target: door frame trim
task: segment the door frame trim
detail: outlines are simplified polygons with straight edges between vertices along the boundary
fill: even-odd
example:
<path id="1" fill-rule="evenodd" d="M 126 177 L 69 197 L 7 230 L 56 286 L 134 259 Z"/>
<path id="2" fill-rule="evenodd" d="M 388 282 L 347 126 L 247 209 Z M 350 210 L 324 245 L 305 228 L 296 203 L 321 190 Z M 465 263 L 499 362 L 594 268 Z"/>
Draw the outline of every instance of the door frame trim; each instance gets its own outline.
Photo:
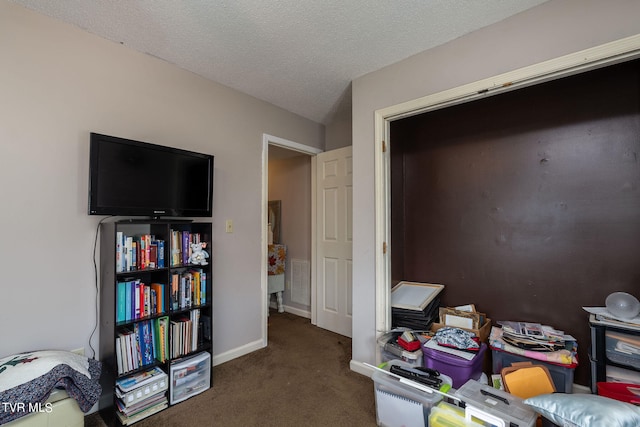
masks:
<path id="1" fill-rule="evenodd" d="M 375 111 L 374 123 L 375 169 L 375 193 L 374 197 L 375 211 L 375 250 L 375 294 L 376 300 L 375 317 L 376 337 L 387 331 L 391 328 L 390 302 L 391 272 L 390 262 L 391 246 L 390 222 L 390 152 L 392 145 L 389 139 L 391 121 L 491 96 L 602 67 L 626 61 L 640 57 L 640 34 L 639 34 L 529 66 L 430 95 L 381 109 Z M 386 241 L 386 253 L 383 253 L 383 246 Z"/>
<path id="2" fill-rule="evenodd" d="M 295 151 L 312 156 L 312 169 L 314 163 L 315 155 L 322 152 L 323 150 L 293 141 L 271 135 L 265 133 L 262 136 L 262 192 L 261 215 L 261 277 L 260 282 L 261 286 L 262 310 L 261 316 L 262 328 L 262 346 L 266 348 L 268 341 L 268 328 L 267 317 L 268 313 L 267 298 L 267 261 L 268 251 L 267 244 L 268 238 L 267 234 L 268 212 L 267 208 L 268 202 L 268 153 L 269 145 L 273 145 Z M 312 212 L 312 258 L 311 267 L 313 272 L 314 240 L 315 226 L 313 219 L 315 192 L 315 180 L 312 175 L 311 189 L 312 195 L 312 204 L 311 208 Z M 311 282 L 311 288 L 310 293 L 314 289 L 315 279 L 312 273 Z M 312 311 L 312 317 L 314 312 L 314 300 L 312 295 L 312 299 L 311 303 Z"/>

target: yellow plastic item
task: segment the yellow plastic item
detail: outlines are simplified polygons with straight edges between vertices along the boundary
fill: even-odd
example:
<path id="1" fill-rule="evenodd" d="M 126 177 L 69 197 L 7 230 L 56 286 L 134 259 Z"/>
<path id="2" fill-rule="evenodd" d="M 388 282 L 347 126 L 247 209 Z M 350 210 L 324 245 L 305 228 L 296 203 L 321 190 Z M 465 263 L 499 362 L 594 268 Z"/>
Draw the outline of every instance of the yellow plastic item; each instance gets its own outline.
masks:
<path id="1" fill-rule="evenodd" d="M 510 393 L 523 399 L 543 394 L 552 393 L 556 391 L 554 384 L 547 368 L 541 365 L 535 365 L 530 362 L 514 363 L 511 367 L 503 368 L 501 373 L 505 390 Z"/>
<path id="2" fill-rule="evenodd" d="M 460 408 L 445 402 L 440 402 L 438 405 L 432 408 L 429 418 L 429 427 L 478 427 L 483 425 L 472 421 L 465 421 L 465 414 L 464 410 Z"/>

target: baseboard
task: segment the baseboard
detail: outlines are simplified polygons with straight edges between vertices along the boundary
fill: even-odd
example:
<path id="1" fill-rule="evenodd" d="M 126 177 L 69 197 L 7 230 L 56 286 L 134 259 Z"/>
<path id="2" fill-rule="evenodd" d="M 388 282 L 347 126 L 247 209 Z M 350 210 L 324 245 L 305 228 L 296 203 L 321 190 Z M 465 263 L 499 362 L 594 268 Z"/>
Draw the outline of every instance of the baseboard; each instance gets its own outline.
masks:
<path id="1" fill-rule="evenodd" d="M 293 307 L 284 305 L 284 311 L 301 317 L 307 318 L 311 319 L 311 312 L 306 310 L 300 309 Z"/>
<path id="2" fill-rule="evenodd" d="M 262 339 L 251 342 L 244 345 L 220 354 L 213 356 L 212 361 L 212 365 L 215 366 L 248 354 L 265 347 Z"/>
<path id="3" fill-rule="evenodd" d="M 295 315 L 311 319 L 311 312 L 307 310 L 301 309 L 294 307 L 286 305 L 283 305 L 283 307 L 284 311 Z M 269 305 L 269 308 L 276 310 L 277 310 L 277 305 L 275 302 L 271 301 Z"/>

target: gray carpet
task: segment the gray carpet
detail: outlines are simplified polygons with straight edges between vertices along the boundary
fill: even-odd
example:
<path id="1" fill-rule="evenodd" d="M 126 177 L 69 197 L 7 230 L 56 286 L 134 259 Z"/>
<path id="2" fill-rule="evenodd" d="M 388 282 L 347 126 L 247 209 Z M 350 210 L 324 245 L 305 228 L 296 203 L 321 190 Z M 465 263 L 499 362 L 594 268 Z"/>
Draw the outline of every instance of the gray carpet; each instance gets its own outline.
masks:
<path id="1" fill-rule="evenodd" d="M 351 357 L 351 339 L 313 326 L 308 319 L 286 313 L 272 312 L 269 318 L 269 343 L 267 347 L 223 364 L 213 367 L 213 383 L 211 389 L 139 422 L 134 424 L 138 427 L 167 426 L 348 426 L 376 426 L 376 416 L 373 383 L 369 378 L 353 372 L 348 368 Z M 86 427 L 101 427 L 105 425 L 97 413 L 86 417 Z"/>

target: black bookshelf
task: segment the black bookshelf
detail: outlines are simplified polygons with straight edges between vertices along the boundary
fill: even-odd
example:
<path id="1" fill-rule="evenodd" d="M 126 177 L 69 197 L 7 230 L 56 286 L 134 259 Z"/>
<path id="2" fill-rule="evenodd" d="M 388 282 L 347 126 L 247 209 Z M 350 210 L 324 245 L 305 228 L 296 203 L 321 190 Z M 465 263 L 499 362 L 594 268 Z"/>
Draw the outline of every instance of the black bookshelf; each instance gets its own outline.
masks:
<path id="1" fill-rule="evenodd" d="M 167 406 L 172 387 L 170 375 L 171 366 L 192 356 L 206 352 L 211 354 L 212 344 L 212 267 L 212 226 L 210 222 L 195 222 L 184 220 L 151 219 L 147 220 L 126 220 L 102 223 L 100 230 L 100 328 L 99 355 L 103 365 L 101 380 L 103 391 L 99 404 L 99 411 L 107 425 L 123 425 L 117 414 L 116 381 L 129 377 L 157 366 L 167 374 L 168 388 L 166 392 Z M 157 350 L 151 362 L 135 369 L 126 370 L 118 367 L 116 343 L 120 333 L 133 330 L 147 322 L 152 325 L 166 315 L 169 326 L 167 333 L 168 353 L 164 361 L 157 359 Z M 155 311 L 151 313 L 151 304 L 137 316 L 129 306 L 124 319 L 119 319 L 118 282 L 138 281 L 146 285 L 154 283 L 163 284 L 162 299 L 164 308 L 155 307 Z M 164 245 L 150 260 L 150 264 L 140 268 L 141 257 L 138 244 L 136 252 L 136 266 L 131 266 L 132 256 L 128 262 L 118 262 L 118 251 L 122 260 L 123 251 L 119 251 L 117 241 L 120 235 L 130 237 L 134 240 L 140 236 L 153 236 L 154 241 L 163 241 Z M 174 263 L 173 254 L 184 246 L 172 244 L 172 234 L 179 237 L 180 243 L 187 243 L 185 236 L 199 236 L 200 242 L 204 242 L 209 255 L 206 265 L 190 264 L 186 254 L 178 253 Z M 172 301 L 179 295 L 171 284 L 174 277 L 190 276 L 197 271 L 198 280 L 190 283 L 200 283 L 202 276 L 206 277 L 204 285 L 198 292 L 191 292 L 186 306 L 173 307 Z M 183 340 L 173 333 L 172 323 L 196 314 L 196 309 L 200 320 L 195 326 L 190 320 L 190 330 L 198 332 L 197 339 L 190 334 Z M 165 266 L 158 266 L 158 260 L 162 254 Z M 209 384 L 212 384 L 212 369 L 208 368 Z M 177 344 L 183 344 L 176 353 L 172 352 Z M 125 421 L 129 425 L 143 418 Z"/>

